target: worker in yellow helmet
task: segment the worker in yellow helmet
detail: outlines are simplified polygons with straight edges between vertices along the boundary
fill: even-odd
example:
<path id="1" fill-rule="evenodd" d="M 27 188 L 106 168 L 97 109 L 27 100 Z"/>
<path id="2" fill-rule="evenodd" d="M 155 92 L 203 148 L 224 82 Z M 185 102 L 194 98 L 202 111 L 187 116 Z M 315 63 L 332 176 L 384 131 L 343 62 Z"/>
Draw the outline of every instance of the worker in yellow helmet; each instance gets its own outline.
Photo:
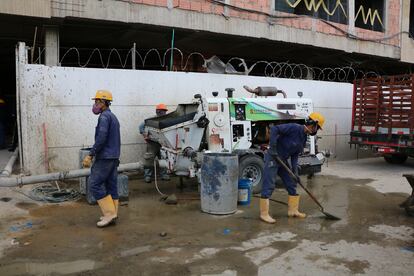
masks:
<path id="1" fill-rule="evenodd" d="M 98 90 L 94 98 L 91 99 L 95 101 L 91 111 L 96 115 L 99 115 L 98 122 L 95 131 L 95 142 L 88 155 L 83 159 L 83 167 L 90 167 L 93 159 L 94 159 L 91 169 L 91 173 L 89 179 L 89 188 L 100 207 L 103 215 L 97 223 L 97 227 L 104 227 L 115 223 L 118 216 L 118 210 L 119 198 L 117 184 L 117 167 L 119 166 L 120 148 L 121 143 L 120 136 L 120 125 L 118 119 L 111 111 L 109 107 L 113 99 L 111 92 L 104 90 Z"/>
<path id="2" fill-rule="evenodd" d="M 260 219 L 265 222 L 272 223 L 276 222 L 269 214 L 269 198 L 271 197 L 275 187 L 275 179 L 278 174 L 282 180 L 288 192 L 288 217 L 306 218 L 306 214 L 299 212 L 299 196 L 296 191 L 296 187 L 297 183 L 293 180 L 285 169 L 276 161 L 277 157 L 287 164 L 290 158 L 291 168 L 293 172 L 298 178 L 298 156 L 302 153 L 307 140 L 307 135 L 316 135 L 318 130 L 322 128 L 325 122 L 324 117 L 319 113 L 314 112 L 310 114 L 306 120 L 304 125 L 294 123 L 282 124 L 270 127 L 270 137 L 269 148 L 265 154 L 265 164 L 263 180 L 263 184 L 260 201 Z"/>
<path id="3" fill-rule="evenodd" d="M 160 151 L 160 146 L 159 144 L 148 139 L 148 135 L 145 130 L 145 122 L 140 124 L 139 129 L 140 134 L 143 135 L 144 139 L 147 143 L 146 153 L 144 157 L 145 161 L 144 166 L 144 180 L 146 183 L 150 183 L 153 172 L 153 168 L 154 160 L 155 156 L 158 156 Z M 156 117 L 167 115 L 168 109 L 166 105 L 162 103 L 156 105 Z M 161 179 L 169 182 L 170 178 L 165 168 L 160 168 L 160 175 Z"/>

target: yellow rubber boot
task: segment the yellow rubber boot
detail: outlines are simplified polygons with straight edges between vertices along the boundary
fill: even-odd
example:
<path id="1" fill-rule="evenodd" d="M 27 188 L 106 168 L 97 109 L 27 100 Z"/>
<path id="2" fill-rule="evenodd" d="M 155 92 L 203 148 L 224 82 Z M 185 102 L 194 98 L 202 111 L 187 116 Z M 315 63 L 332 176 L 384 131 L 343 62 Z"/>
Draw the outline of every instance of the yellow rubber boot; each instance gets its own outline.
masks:
<path id="1" fill-rule="evenodd" d="M 261 198 L 260 199 L 260 219 L 265 222 L 268 223 L 272 224 L 276 222 L 276 220 L 272 218 L 269 214 L 269 199 Z"/>
<path id="2" fill-rule="evenodd" d="M 97 227 L 104 227 L 110 225 L 114 223 L 116 218 L 116 213 L 114 201 L 112 199 L 111 195 L 107 195 L 107 196 L 97 201 L 100 207 L 103 214 L 103 218 L 98 222 L 97 223 Z"/>
<path id="3" fill-rule="evenodd" d="M 114 203 L 115 209 L 116 219 L 118 217 L 118 213 L 119 199 L 114 199 L 113 201 Z"/>
<path id="4" fill-rule="evenodd" d="M 115 208 L 115 212 L 116 216 L 115 219 L 118 219 L 118 211 L 119 201 L 118 199 L 114 199 L 113 201 Z M 101 216 L 100 219 L 101 220 L 105 217 L 103 216 Z"/>
<path id="5" fill-rule="evenodd" d="M 288 217 L 292 217 L 305 218 L 306 216 L 306 214 L 298 211 L 299 206 L 299 202 L 300 196 L 298 195 L 294 196 L 288 196 Z"/>

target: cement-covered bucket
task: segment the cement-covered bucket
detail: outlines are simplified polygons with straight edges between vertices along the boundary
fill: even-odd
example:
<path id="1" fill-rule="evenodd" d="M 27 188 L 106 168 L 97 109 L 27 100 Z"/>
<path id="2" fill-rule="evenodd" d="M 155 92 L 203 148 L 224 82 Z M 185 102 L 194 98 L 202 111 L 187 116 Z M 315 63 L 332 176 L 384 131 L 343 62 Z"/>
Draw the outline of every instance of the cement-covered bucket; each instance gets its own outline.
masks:
<path id="1" fill-rule="evenodd" d="M 238 162 L 238 157 L 236 154 L 226 153 L 204 153 L 201 169 L 201 211 L 212 214 L 230 214 L 236 212 L 237 208 L 238 192 L 238 179 L 239 175 Z"/>

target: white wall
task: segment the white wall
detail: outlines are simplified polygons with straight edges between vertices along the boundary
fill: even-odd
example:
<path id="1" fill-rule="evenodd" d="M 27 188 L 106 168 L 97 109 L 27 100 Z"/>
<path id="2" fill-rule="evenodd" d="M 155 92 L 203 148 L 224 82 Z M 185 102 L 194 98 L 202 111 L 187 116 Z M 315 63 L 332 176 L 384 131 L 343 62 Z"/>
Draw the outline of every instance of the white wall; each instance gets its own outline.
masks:
<path id="1" fill-rule="evenodd" d="M 106 89 L 112 91 L 114 99 L 112 109 L 117 116 L 121 124 L 122 151 L 121 162 L 132 162 L 142 159 L 145 143 L 138 133 L 138 125 L 147 117 L 154 115 L 154 106 L 162 101 L 173 109 L 176 104 L 190 101 L 196 93 L 210 96 L 212 91 L 220 91 L 219 96 L 225 96 L 224 88 L 231 87 L 236 89 L 235 96 L 249 96 L 241 86 L 247 85 L 253 88 L 257 86 L 275 86 L 286 91 L 289 97 L 297 97 L 297 91 L 304 91 L 304 97 L 313 99 L 315 111 L 323 113 L 326 117 L 326 125 L 320 141 L 320 150 L 327 149 L 334 150 L 335 131 L 337 125 L 336 149 L 337 159 L 348 159 L 353 157 L 355 153 L 349 149 L 348 143 L 351 119 L 352 84 L 314 81 L 242 76 L 194 73 L 107 69 L 95 69 L 52 67 L 40 65 L 24 65 L 19 82 L 20 86 L 22 126 L 23 158 L 26 169 L 33 173 L 43 172 L 45 151 L 42 128 L 42 123 L 46 125 L 47 146 L 52 169 L 59 170 L 78 168 L 78 153 L 80 148 L 93 144 L 94 130 L 98 117 L 91 112 L 92 98 L 97 89 Z"/>

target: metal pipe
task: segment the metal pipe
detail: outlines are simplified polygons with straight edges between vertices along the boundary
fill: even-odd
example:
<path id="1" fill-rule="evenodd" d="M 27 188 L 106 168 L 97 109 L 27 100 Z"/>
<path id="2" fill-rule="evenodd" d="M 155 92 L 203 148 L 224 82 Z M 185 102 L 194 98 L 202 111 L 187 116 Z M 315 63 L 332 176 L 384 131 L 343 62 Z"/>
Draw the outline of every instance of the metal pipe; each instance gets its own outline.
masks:
<path id="1" fill-rule="evenodd" d="M 243 87 L 245 90 L 258 96 L 266 96 L 264 97 L 271 96 L 275 96 L 278 94 L 282 94 L 284 98 L 287 98 L 287 94 L 282 90 L 280 90 L 275 87 L 258 87 L 254 89 L 253 89 L 248 86 L 244 85 Z"/>
<path id="2" fill-rule="evenodd" d="M 8 162 L 2 171 L 0 175 L 0 177 L 9 177 L 12 172 L 14 164 L 18 156 L 18 151 L 19 153 L 18 147 L 17 147 L 11 156 Z"/>
<path id="3" fill-rule="evenodd" d="M 171 46 L 170 61 L 170 71 L 174 70 L 173 69 L 173 56 L 174 46 L 175 34 L 175 30 L 173 27 L 172 31 Z"/>
<path id="4" fill-rule="evenodd" d="M 16 117 L 18 137 L 18 141 L 19 155 L 20 168 L 21 172 L 24 169 L 22 151 L 23 153 L 22 146 L 22 140 L 21 123 L 20 104 L 21 106 L 20 99 L 20 80 L 21 76 L 20 72 L 22 71 L 22 66 L 24 61 L 21 60 L 22 55 L 21 52 L 25 50 L 25 46 L 24 42 L 19 42 L 17 46 L 16 47 L 15 56 L 16 54 Z"/>
<path id="5" fill-rule="evenodd" d="M 34 58 L 34 54 L 36 43 L 37 31 L 37 27 L 36 25 L 34 35 L 33 46 L 32 46 L 30 51 L 31 55 L 31 64 L 33 64 Z"/>
<path id="6" fill-rule="evenodd" d="M 0 178 L 0 187 L 12 187 L 25 185 L 38 183 L 52 181 L 76 178 L 88 176 L 90 175 L 90 168 L 86 168 L 84 169 L 80 169 L 67 171 L 50 173 L 46 174 L 30 176 L 21 176 L 4 178 Z M 118 172 L 130 171 L 134 170 L 138 170 L 143 168 L 142 162 L 137 162 L 133 163 L 121 164 L 118 168 Z"/>
<path id="7" fill-rule="evenodd" d="M 135 42 L 133 43 L 132 54 L 131 58 L 132 62 L 132 69 L 135 70 L 136 68 L 136 44 Z"/>

